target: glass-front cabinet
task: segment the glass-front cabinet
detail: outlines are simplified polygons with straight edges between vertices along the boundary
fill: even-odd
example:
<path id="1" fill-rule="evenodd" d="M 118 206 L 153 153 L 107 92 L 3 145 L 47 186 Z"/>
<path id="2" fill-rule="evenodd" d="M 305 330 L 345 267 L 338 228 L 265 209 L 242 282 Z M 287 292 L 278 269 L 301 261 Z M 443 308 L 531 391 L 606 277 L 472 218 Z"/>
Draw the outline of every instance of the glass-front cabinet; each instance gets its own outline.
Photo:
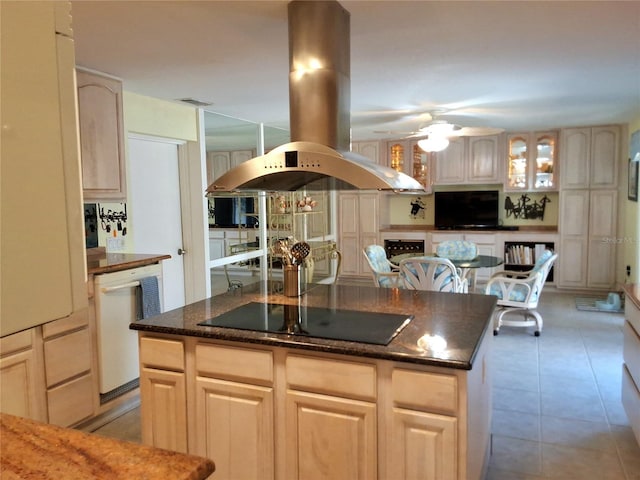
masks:
<path id="1" fill-rule="evenodd" d="M 412 177 L 422 185 L 428 193 L 431 191 L 431 165 L 432 161 L 429 153 L 425 152 L 417 145 L 417 141 L 402 140 L 387 142 L 387 165 L 395 170 L 406 174 Z"/>
<path id="2" fill-rule="evenodd" d="M 505 191 L 551 191 L 559 189 L 556 168 L 557 164 L 556 159 L 558 133 L 554 131 L 546 132 L 519 133 L 509 134 L 507 144 L 508 152 L 505 187 Z"/>

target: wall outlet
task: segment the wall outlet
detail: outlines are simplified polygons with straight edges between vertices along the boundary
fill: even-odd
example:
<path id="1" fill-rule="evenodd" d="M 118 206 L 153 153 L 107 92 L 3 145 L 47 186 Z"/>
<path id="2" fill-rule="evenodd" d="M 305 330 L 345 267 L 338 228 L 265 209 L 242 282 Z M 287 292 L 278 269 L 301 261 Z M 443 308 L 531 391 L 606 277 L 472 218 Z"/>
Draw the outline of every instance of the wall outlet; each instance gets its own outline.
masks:
<path id="1" fill-rule="evenodd" d="M 106 248 L 107 252 L 116 252 L 123 251 L 124 249 L 124 238 L 120 237 L 107 237 L 106 242 Z"/>

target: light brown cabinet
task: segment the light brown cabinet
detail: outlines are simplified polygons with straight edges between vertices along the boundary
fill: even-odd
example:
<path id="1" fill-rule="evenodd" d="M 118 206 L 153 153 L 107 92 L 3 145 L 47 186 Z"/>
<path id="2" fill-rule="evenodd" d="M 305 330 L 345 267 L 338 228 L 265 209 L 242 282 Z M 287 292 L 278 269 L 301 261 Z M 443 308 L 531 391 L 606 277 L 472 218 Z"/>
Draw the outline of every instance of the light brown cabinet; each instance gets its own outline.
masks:
<path id="1" fill-rule="evenodd" d="M 501 173 L 502 171 L 498 154 L 500 142 L 500 136 L 483 136 L 481 137 L 460 137 L 450 139 L 450 144 L 445 150 L 436 153 L 433 168 L 433 175 L 434 185 L 475 184 L 489 184 L 502 183 Z"/>
<path id="2" fill-rule="evenodd" d="M 237 151 L 209 151 L 206 155 L 207 177 L 207 183 L 210 184 L 215 180 L 231 169 L 236 167 L 242 163 L 254 157 L 255 155 L 253 150 L 239 150 Z"/>
<path id="3" fill-rule="evenodd" d="M 480 480 L 488 461 L 491 418 L 491 332 L 487 331 L 478 349 L 472 371 L 448 369 L 285 348 L 140 332 L 143 443 L 181 450 L 166 443 L 169 436 L 188 437 L 188 452 L 208 457 L 216 461 L 216 475 L 223 479 L 301 479 L 352 478 L 356 479 L 397 478 Z M 151 396 L 143 386 L 152 380 L 158 384 L 156 393 Z"/>
<path id="4" fill-rule="evenodd" d="M 120 80 L 79 69 L 76 74 L 77 78 L 78 105 L 82 171 L 82 183 L 85 200 L 126 200 L 125 146 L 123 119 L 122 84 Z"/>
<path id="5" fill-rule="evenodd" d="M 561 288 L 589 288 L 607 290 L 615 286 L 618 183 L 620 129 L 617 125 L 586 128 L 569 128 L 561 131 L 561 152 L 560 165 L 562 170 L 559 214 L 560 254 L 557 263 L 557 285 Z"/>

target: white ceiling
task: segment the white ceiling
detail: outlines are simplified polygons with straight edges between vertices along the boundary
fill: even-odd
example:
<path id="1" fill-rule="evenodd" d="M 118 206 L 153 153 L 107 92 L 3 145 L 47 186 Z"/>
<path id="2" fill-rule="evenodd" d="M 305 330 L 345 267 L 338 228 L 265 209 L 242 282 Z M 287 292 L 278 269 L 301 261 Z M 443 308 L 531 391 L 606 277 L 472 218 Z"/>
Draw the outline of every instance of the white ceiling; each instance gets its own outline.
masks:
<path id="1" fill-rule="evenodd" d="M 419 115 L 439 108 L 448 111 L 440 117 L 466 126 L 502 128 L 515 131 L 628 122 L 640 115 L 640 1 L 360 1 L 344 0 L 340 2 L 351 14 L 351 120 L 354 140 L 392 137 L 374 131 L 413 131 L 425 120 Z M 288 72 L 287 1 L 134 1 L 72 0 L 77 64 L 123 78 L 125 90 L 168 100 L 192 98 L 213 103 L 207 110 L 279 128 L 288 128 Z"/>

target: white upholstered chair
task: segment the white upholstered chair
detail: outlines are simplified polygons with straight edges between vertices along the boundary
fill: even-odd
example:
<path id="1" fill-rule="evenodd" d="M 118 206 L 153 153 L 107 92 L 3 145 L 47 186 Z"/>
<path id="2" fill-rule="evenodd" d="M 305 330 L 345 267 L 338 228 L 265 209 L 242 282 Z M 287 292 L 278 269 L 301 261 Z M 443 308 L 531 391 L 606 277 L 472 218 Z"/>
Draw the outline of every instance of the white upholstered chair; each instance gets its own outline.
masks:
<path id="1" fill-rule="evenodd" d="M 387 259 L 385 250 L 382 246 L 373 244 L 368 246 L 363 249 L 363 253 L 371 269 L 374 282 L 378 287 L 389 288 L 403 288 L 404 284 L 400 275 L 398 267 L 392 263 Z"/>
<path id="2" fill-rule="evenodd" d="M 485 294 L 498 296 L 498 300 L 493 319 L 494 323 L 494 335 L 498 335 L 501 325 L 522 327 L 535 326 L 535 336 L 539 336 L 543 326 L 543 319 L 536 309 L 545 282 L 549 272 L 558 255 L 549 250 L 545 250 L 531 270 L 522 272 L 512 271 L 503 271 L 495 273 L 489 280 L 485 288 Z M 505 314 L 520 314 L 519 319 L 505 318 Z"/>
<path id="3" fill-rule="evenodd" d="M 468 293 L 468 288 L 467 281 L 460 277 L 456 268 L 449 259 L 430 256 L 424 256 L 420 257 L 412 257 L 402 260 L 399 265 L 401 275 L 407 289 L 462 293 Z"/>

